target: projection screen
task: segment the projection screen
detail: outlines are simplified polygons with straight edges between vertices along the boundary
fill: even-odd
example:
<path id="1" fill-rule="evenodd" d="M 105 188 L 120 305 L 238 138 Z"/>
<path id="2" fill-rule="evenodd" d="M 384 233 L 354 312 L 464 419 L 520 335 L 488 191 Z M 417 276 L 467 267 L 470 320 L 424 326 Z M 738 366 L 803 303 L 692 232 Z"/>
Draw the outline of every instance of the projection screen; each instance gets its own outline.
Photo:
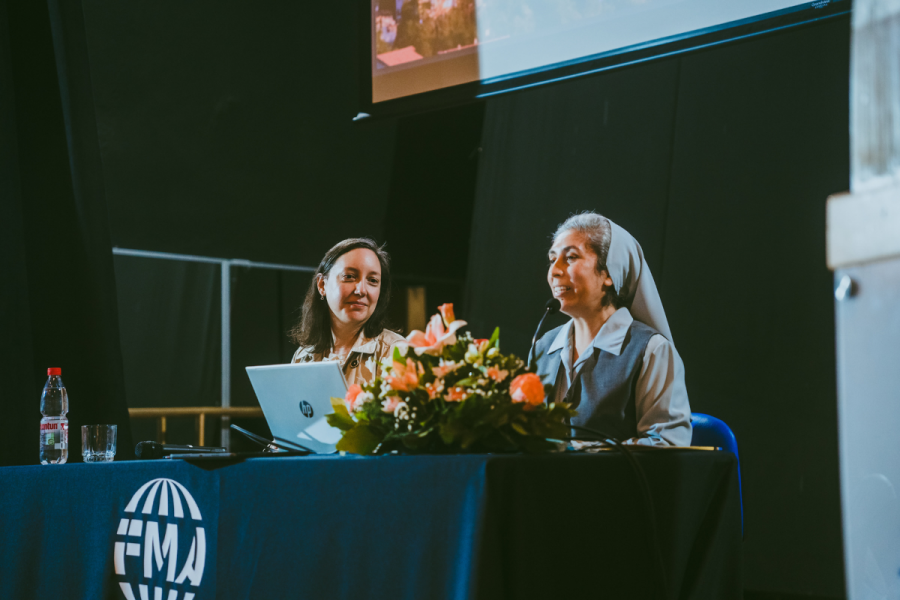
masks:
<path id="1" fill-rule="evenodd" d="M 615 55 L 627 57 L 631 53 L 759 21 L 800 13 L 809 21 L 838 4 L 849 10 L 849 0 L 810 2 L 806 0 L 366 0 L 369 9 L 368 36 L 371 46 L 371 105 L 475 82 L 488 85 Z"/>

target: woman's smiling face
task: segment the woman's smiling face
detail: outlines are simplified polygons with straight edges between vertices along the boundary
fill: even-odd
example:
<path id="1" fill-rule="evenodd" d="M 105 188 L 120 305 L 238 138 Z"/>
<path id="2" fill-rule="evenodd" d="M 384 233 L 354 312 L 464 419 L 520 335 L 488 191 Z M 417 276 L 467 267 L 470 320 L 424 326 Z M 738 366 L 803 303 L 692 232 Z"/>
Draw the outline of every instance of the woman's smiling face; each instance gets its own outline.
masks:
<path id="1" fill-rule="evenodd" d="M 381 265 L 376 254 L 367 248 L 357 248 L 340 256 L 324 279 L 319 279 L 318 286 L 320 294 L 324 294 L 332 314 L 332 318 L 345 324 L 362 327 L 375 310 L 379 298 L 381 282 Z"/>
<path id="2" fill-rule="evenodd" d="M 549 266 L 547 278 L 553 297 L 561 302 L 561 312 L 572 317 L 582 317 L 601 310 L 604 291 L 604 286 L 614 285 L 606 271 L 599 273 L 596 269 L 598 257 L 588 244 L 588 238 L 583 234 L 574 230 L 567 230 L 556 238 L 549 252 Z"/>

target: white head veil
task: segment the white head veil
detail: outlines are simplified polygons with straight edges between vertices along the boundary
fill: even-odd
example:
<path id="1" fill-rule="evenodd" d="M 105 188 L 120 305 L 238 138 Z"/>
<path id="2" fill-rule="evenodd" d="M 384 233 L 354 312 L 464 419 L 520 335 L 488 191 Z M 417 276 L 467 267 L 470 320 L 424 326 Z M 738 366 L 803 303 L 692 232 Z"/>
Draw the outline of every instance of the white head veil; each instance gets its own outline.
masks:
<path id="1" fill-rule="evenodd" d="M 607 263 L 607 268 L 615 289 L 625 306 L 628 307 L 634 319 L 651 327 L 672 342 L 672 337 L 659 294 L 652 275 L 644 257 L 640 244 L 624 229 L 608 219 L 611 229 L 611 237 Z"/>

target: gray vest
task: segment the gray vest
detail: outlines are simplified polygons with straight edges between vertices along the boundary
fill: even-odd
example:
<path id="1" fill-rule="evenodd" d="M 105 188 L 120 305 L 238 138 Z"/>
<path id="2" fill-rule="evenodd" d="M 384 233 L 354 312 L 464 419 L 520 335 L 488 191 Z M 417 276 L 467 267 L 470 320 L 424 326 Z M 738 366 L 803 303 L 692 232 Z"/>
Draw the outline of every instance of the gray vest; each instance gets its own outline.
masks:
<path id="1" fill-rule="evenodd" d="M 637 436 L 637 421 L 635 403 L 635 386 L 642 367 L 644 354 L 650 338 L 659 332 L 642 323 L 634 321 L 627 332 L 621 348 L 621 354 L 617 356 L 592 346 L 593 356 L 587 359 L 576 376 L 566 396 L 568 402 L 572 403 L 579 414 L 571 420 L 572 424 L 592 428 L 622 440 Z M 555 386 L 560 371 L 562 350 L 547 353 L 562 326 L 545 334 L 539 341 L 535 349 L 537 360 L 537 372 L 545 385 Z M 589 437 L 596 437 L 584 432 L 574 432 Z"/>

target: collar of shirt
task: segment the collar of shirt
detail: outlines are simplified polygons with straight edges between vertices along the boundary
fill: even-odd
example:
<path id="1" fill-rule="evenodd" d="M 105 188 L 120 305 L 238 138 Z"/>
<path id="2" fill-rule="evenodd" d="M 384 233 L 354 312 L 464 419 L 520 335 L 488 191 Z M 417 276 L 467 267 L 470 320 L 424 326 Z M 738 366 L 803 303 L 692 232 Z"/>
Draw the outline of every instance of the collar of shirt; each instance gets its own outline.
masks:
<path id="1" fill-rule="evenodd" d="M 619 356 L 626 333 L 633 322 L 633 318 L 627 308 L 618 309 L 603 325 L 591 344 L 592 347 Z M 559 332 L 548 350 L 549 354 L 562 350 L 561 362 L 569 387 L 573 381 L 585 363 L 595 353 L 586 351 L 575 359 L 574 327 L 571 320 Z"/>
<path id="2" fill-rule="evenodd" d="M 633 318 L 628 309 L 623 307 L 618 309 L 604 324 L 592 342 L 592 346 L 615 355 L 620 355 L 626 333 L 633 322 Z M 570 350 L 573 345 L 574 329 L 571 319 L 559 332 L 548 350 L 548 355 L 563 349 Z"/>
<path id="3" fill-rule="evenodd" d="M 364 354 L 374 354 L 377 347 L 377 338 L 366 338 L 361 331 L 350 351 L 342 362 L 345 366 L 350 357 L 355 353 Z M 333 357 L 337 358 L 333 351 L 333 346 L 332 351 L 327 359 Z M 336 339 L 332 331 L 333 343 Z"/>

